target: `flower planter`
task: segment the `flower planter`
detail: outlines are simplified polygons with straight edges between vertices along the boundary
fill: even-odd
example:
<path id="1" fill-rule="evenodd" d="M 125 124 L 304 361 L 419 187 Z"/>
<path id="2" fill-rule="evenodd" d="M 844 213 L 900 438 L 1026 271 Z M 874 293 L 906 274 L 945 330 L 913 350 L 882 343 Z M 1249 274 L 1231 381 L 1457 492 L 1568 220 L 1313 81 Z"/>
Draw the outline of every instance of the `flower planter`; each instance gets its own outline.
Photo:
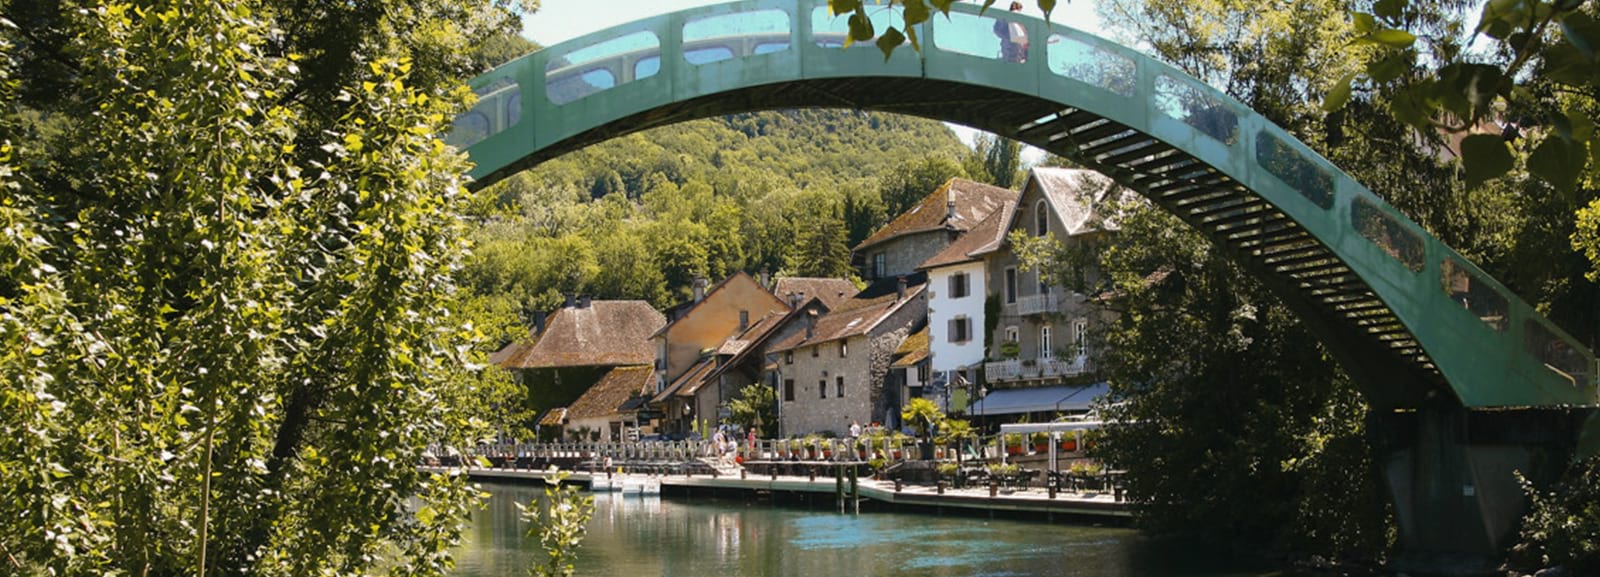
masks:
<path id="1" fill-rule="evenodd" d="M 1048 443 L 1033 443 L 1033 449 L 1035 453 L 1046 453 L 1049 449 Z"/>
<path id="2" fill-rule="evenodd" d="M 1007 455 L 1021 455 L 1023 452 L 1023 447 L 1019 446 L 1009 446 L 1009 445 L 1005 447 L 1005 451 Z"/>
<path id="3" fill-rule="evenodd" d="M 1068 452 L 1074 452 L 1078 449 L 1076 439 L 1069 439 L 1063 441 L 1060 446 L 1060 450 Z"/>

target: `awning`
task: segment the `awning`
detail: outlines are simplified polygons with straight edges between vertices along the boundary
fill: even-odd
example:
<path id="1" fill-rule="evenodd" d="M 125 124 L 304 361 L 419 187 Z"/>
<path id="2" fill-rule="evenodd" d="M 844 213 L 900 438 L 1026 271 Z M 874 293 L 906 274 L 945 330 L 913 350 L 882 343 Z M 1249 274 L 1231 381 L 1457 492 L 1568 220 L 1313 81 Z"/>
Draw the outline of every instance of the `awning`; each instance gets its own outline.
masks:
<path id="1" fill-rule="evenodd" d="M 974 416 L 986 416 L 1046 412 L 1081 412 L 1089 410 L 1097 399 L 1106 395 L 1110 391 L 1107 383 L 1097 383 L 1085 386 L 1055 386 L 997 390 L 989 392 L 986 396 L 972 405 L 967 413 Z"/>

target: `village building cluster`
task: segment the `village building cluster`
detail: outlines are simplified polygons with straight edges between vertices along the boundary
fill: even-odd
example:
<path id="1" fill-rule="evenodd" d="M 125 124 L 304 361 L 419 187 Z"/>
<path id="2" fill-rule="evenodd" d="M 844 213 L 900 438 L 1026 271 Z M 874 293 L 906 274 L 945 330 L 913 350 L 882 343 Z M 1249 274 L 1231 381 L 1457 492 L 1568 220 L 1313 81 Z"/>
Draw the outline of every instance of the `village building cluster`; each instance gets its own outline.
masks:
<path id="1" fill-rule="evenodd" d="M 661 313 L 642 301 L 604 301 L 572 296 L 555 312 L 537 314 L 528 338 L 506 346 L 490 358 L 527 386 L 542 436 L 609 441 L 704 436 L 729 417 L 729 404 L 751 384 L 772 387 L 778 423 L 760 423 L 761 436 L 846 435 L 854 424 L 900 428 L 900 410 L 911 398 L 928 398 L 949 412 L 966 415 L 982 425 L 1051 418 L 1086 411 L 1107 389 L 1096 377 L 1091 330 L 1112 318 L 1091 297 L 1068 287 L 1096 286 L 1099 272 L 1089 265 L 1071 271 L 1074 283 L 1052 278 L 1021 263 L 1009 240 L 1015 234 L 1052 237 L 1070 248 L 1095 249 L 1117 230 L 1107 206 L 1116 189 L 1104 177 L 1086 170 L 1033 168 L 1021 193 L 955 177 L 851 249 L 864 286 L 848 279 L 751 276 L 740 271 L 707 288 L 705 279 L 695 280 L 692 299 Z"/>

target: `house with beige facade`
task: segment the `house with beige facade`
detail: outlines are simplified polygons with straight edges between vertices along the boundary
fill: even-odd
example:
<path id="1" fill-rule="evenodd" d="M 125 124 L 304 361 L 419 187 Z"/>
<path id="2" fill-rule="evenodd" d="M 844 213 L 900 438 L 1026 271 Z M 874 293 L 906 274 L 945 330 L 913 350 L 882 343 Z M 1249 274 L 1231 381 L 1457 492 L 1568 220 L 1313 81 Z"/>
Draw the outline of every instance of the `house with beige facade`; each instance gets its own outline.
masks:
<path id="1" fill-rule="evenodd" d="M 724 402 L 719 386 L 707 387 L 708 379 L 721 363 L 729 359 L 743 348 L 736 337 L 749 331 L 756 322 L 773 314 L 788 312 L 789 306 L 748 274 L 739 272 L 724 279 L 705 292 L 697 281 L 692 301 L 676 308 L 674 318 L 651 335 L 657 378 L 655 393 L 650 405 L 663 417 L 657 432 L 673 435 L 685 435 L 696 429 L 695 423 L 715 425 L 720 420 L 718 407 Z"/>

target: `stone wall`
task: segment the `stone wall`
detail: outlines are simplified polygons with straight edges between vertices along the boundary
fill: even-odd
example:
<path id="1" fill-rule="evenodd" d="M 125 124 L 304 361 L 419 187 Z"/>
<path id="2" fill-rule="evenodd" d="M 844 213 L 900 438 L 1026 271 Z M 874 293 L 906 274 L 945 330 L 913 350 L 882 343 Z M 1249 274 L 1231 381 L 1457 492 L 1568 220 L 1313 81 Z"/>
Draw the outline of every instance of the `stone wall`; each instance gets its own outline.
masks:
<path id="1" fill-rule="evenodd" d="M 872 421 L 873 388 L 868 381 L 872 373 L 873 355 L 866 336 L 847 338 L 848 352 L 840 358 L 839 340 L 794 350 L 792 364 L 780 354 L 778 395 L 782 436 L 791 436 L 828 431 L 841 436 L 846 434 L 852 421 L 866 425 Z M 785 380 L 794 380 L 795 397 L 793 401 L 784 400 Z M 820 381 L 826 381 L 826 399 L 819 392 Z M 844 394 L 840 396 L 837 387 L 841 376 L 844 380 Z"/>
<path id="2" fill-rule="evenodd" d="M 867 248 L 862 277 L 869 281 L 874 280 L 872 266 L 876 254 L 885 254 L 885 275 L 881 278 L 891 278 L 902 275 L 910 275 L 916 272 L 917 267 L 947 246 L 951 241 L 951 233 L 941 230 L 904 235 Z"/>

